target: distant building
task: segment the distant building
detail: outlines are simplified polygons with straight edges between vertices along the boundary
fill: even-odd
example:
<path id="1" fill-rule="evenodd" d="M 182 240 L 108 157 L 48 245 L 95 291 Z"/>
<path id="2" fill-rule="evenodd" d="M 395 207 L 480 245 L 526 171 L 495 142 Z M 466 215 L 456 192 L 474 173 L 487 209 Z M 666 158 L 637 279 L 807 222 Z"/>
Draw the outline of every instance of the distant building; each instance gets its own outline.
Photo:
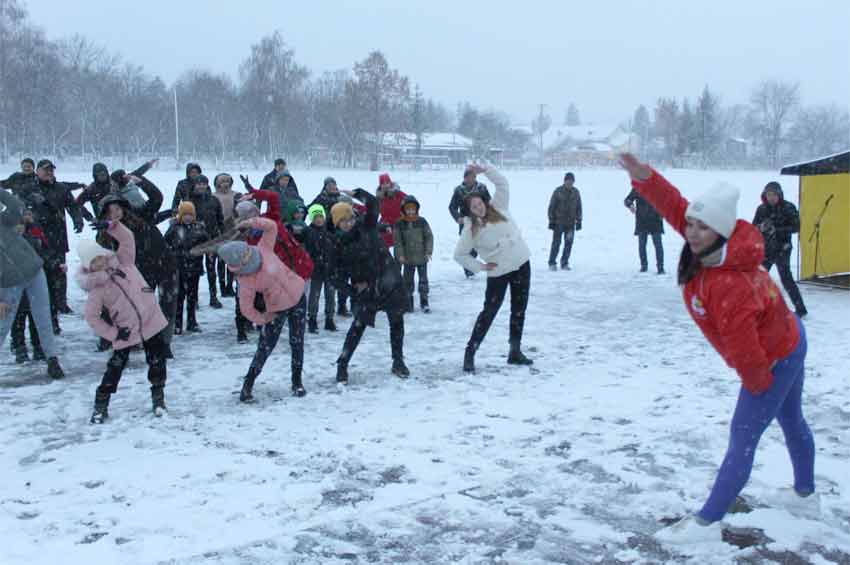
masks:
<path id="1" fill-rule="evenodd" d="M 442 166 L 462 165 L 479 156 L 473 140 L 460 134 L 449 132 L 442 132 L 422 133 L 421 142 L 413 132 L 391 132 L 383 135 L 381 159 L 384 166 L 422 165 L 435 167 Z M 501 148 L 486 148 L 486 157 L 491 160 L 499 161 L 501 156 Z M 370 142 L 374 140 L 374 134 L 367 134 L 366 139 Z"/>
<path id="2" fill-rule="evenodd" d="M 558 166 L 579 165 L 611 165 L 616 163 L 618 153 L 626 151 L 635 152 L 639 150 L 639 139 L 637 135 L 624 131 L 622 127 L 615 125 L 603 125 L 589 124 L 576 126 L 552 126 L 542 136 L 542 151 L 545 164 Z M 530 135 L 529 147 L 523 156 L 523 161 L 533 164 L 539 163 L 541 154 L 540 136 L 534 134 L 531 126 L 520 125 L 514 128 Z"/>

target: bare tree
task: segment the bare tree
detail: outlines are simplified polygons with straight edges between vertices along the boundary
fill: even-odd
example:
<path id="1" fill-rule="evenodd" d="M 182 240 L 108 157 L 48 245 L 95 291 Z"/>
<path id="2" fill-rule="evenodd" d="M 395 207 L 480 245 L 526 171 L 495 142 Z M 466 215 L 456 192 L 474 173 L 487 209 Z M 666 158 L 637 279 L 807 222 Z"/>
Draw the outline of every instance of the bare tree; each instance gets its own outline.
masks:
<path id="1" fill-rule="evenodd" d="M 850 117 L 847 110 L 834 105 L 802 108 L 796 115 L 787 137 L 793 160 L 801 160 L 823 156 L 845 150 L 850 142 Z"/>
<path id="2" fill-rule="evenodd" d="M 799 83 L 793 83 L 776 80 L 764 80 L 758 84 L 751 94 L 750 101 L 752 108 L 751 124 L 756 138 L 759 142 L 771 167 L 776 167 L 779 160 L 781 148 L 788 130 L 793 111 L 797 108 L 800 102 Z"/>

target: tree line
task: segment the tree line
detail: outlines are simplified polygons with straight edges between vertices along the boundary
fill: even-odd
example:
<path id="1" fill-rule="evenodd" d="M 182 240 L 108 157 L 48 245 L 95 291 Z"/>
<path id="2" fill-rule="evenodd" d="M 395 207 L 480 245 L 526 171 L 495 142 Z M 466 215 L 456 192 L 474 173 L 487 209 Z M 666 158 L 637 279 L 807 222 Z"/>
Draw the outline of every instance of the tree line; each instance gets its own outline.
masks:
<path id="1" fill-rule="evenodd" d="M 257 41 L 241 64 L 236 82 L 229 75 L 196 68 L 185 72 L 171 85 L 80 35 L 52 42 L 30 21 L 21 0 L 0 0 L 0 163 L 23 155 L 80 156 L 91 161 L 106 156 L 129 159 L 174 155 L 178 161 L 193 158 L 248 161 L 258 165 L 282 154 L 293 160 L 336 166 L 354 166 L 380 162 L 387 132 L 413 132 L 420 144 L 426 132 L 455 131 L 473 140 L 473 155 L 486 156 L 493 147 L 519 159 L 537 136 L 515 129 L 509 115 L 494 109 L 483 110 L 463 101 L 454 111 L 425 95 L 417 84 L 390 66 L 384 53 L 376 50 L 350 68 L 316 74 L 298 62 L 295 53 L 278 31 Z M 836 106 L 803 107 L 798 84 L 768 79 L 755 86 L 748 104 L 723 106 L 721 98 L 707 87 L 694 100 L 660 97 L 652 110 L 642 104 L 621 126 L 639 140 L 639 151 L 647 158 L 668 162 L 676 166 L 770 166 L 845 149 L 850 139 L 850 119 L 846 110 Z M 553 120 L 542 111 L 530 119 L 532 133 L 543 135 Z M 578 108 L 570 102 L 564 124 L 581 124 Z"/>

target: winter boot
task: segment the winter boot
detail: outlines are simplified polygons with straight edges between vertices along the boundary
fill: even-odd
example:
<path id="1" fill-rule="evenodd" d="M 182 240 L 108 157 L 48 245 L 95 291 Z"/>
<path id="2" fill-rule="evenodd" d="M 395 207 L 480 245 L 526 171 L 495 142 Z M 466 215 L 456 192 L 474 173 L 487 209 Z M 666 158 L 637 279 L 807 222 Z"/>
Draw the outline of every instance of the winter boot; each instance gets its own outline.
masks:
<path id="1" fill-rule="evenodd" d="M 61 379 L 65 377 L 65 375 L 56 357 L 52 357 L 47 361 L 48 365 L 48 375 L 52 380 Z"/>
<path id="2" fill-rule="evenodd" d="M 163 357 L 167 360 L 172 360 L 174 359 L 174 355 L 170 343 L 168 343 L 163 346 Z"/>
<path id="3" fill-rule="evenodd" d="M 292 372 L 292 395 L 296 397 L 302 397 L 306 396 L 307 392 L 303 385 L 302 380 L 302 371 L 299 369 Z"/>
<path id="4" fill-rule="evenodd" d="M 803 319 L 806 315 L 807 317 L 808 312 L 806 308 L 803 304 L 798 304 L 795 309 L 795 312 L 799 318 Z"/>
<path id="5" fill-rule="evenodd" d="M 337 315 L 341 317 L 350 317 L 351 315 L 345 303 L 340 303 L 340 304 L 337 310 Z"/>
<path id="6" fill-rule="evenodd" d="M 15 361 L 17 364 L 21 364 L 25 363 L 29 361 L 29 357 L 27 349 L 24 347 L 19 347 L 14 350 L 15 357 Z"/>
<path id="7" fill-rule="evenodd" d="M 210 298 L 210 306 L 214 309 L 220 309 L 223 307 L 221 303 L 215 294 L 212 294 Z"/>
<path id="8" fill-rule="evenodd" d="M 232 281 L 226 285 L 223 289 L 221 293 L 222 297 L 227 297 L 232 298 L 236 296 L 236 295 L 235 291 L 233 287 L 233 283 Z"/>
<path id="9" fill-rule="evenodd" d="M 248 342 L 248 338 L 245 329 L 243 325 L 240 325 L 237 329 L 237 344 L 243 344 Z"/>
<path id="10" fill-rule="evenodd" d="M 646 265 L 641 265 L 640 270 L 641 273 L 644 273 L 648 271 L 648 266 Z"/>
<path id="11" fill-rule="evenodd" d="M 414 298 L 412 294 L 408 296 L 408 300 L 406 309 L 406 313 L 414 313 Z"/>
<path id="12" fill-rule="evenodd" d="M 663 275 L 666 274 L 665 270 L 663 266 L 658 266 L 657 270 L 657 274 L 659 275 Z"/>
<path id="13" fill-rule="evenodd" d="M 255 380 L 257 375 L 254 369 L 252 367 L 248 372 L 244 379 L 243 385 L 240 392 L 240 402 L 247 403 L 253 403 L 254 399 L 252 393 Z"/>
<path id="14" fill-rule="evenodd" d="M 326 318 L 325 321 L 324 329 L 327 331 L 335 332 L 337 331 L 337 327 L 333 319 L 331 318 Z"/>
<path id="15" fill-rule="evenodd" d="M 561 264 L 561 270 L 565 270 L 567 271 L 571 270 L 571 268 L 568 262 Z"/>
<path id="16" fill-rule="evenodd" d="M 427 300 L 422 300 L 420 306 L 422 312 L 427 314 L 431 313 L 431 310 L 429 304 Z"/>
<path id="17" fill-rule="evenodd" d="M 391 369 L 393 374 L 402 379 L 406 379 L 410 376 L 410 372 L 408 368 L 401 357 L 397 357 L 393 362 L 392 369 Z"/>
<path id="18" fill-rule="evenodd" d="M 553 264 L 549 264 L 549 270 L 552 271 L 557 271 L 558 269 L 557 264 L 551 263 Z"/>
<path id="19" fill-rule="evenodd" d="M 347 361 L 338 360 L 337 365 L 337 369 L 336 382 L 340 384 L 347 385 L 349 380 L 348 369 L 348 365 Z"/>
<path id="20" fill-rule="evenodd" d="M 475 372 L 475 364 L 474 360 L 476 351 L 478 346 L 470 342 L 466 348 L 464 357 L 463 370 L 465 373 L 474 374 Z"/>
<path id="21" fill-rule="evenodd" d="M 526 357 L 521 351 L 520 344 L 515 342 L 511 344 L 508 358 L 507 363 L 514 365 L 521 365 L 528 366 L 533 364 L 533 361 Z"/>
<path id="22" fill-rule="evenodd" d="M 163 416 L 166 412 L 166 408 L 164 400 L 164 385 L 153 385 L 151 388 L 151 393 L 153 414 L 157 417 Z"/>
<path id="23" fill-rule="evenodd" d="M 43 351 L 39 345 L 38 347 L 34 347 L 33 354 L 33 361 L 42 361 L 46 360 L 46 357 Z"/>
<path id="24" fill-rule="evenodd" d="M 69 315 L 73 314 L 73 311 L 66 303 L 61 305 L 58 309 L 58 313 L 65 315 Z"/>
<path id="25" fill-rule="evenodd" d="M 191 312 L 187 317 L 187 324 L 186 331 L 190 333 L 201 333 L 201 329 L 197 322 L 195 312 Z"/>
<path id="26" fill-rule="evenodd" d="M 318 333 L 318 326 L 317 321 L 315 317 L 311 317 L 309 318 L 308 319 L 308 332 L 312 334 L 314 334 Z"/>
<path id="27" fill-rule="evenodd" d="M 100 386 L 96 392 L 93 413 L 90 419 L 90 424 L 102 424 L 108 417 L 108 407 L 110 396 L 109 392 L 101 392 Z"/>

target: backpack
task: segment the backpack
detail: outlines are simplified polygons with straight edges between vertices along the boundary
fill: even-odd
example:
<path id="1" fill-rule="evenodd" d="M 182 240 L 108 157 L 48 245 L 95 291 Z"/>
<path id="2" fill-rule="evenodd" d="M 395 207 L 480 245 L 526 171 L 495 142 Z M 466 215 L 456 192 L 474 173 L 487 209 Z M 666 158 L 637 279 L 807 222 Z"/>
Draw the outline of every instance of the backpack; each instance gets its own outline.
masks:
<path id="1" fill-rule="evenodd" d="M 294 239 L 288 230 L 284 229 L 281 233 L 279 230 L 277 238 L 287 257 L 285 264 L 297 274 L 301 278 L 306 281 L 311 278 L 314 268 L 314 263 L 310 256 L 301 244 Z"/>

